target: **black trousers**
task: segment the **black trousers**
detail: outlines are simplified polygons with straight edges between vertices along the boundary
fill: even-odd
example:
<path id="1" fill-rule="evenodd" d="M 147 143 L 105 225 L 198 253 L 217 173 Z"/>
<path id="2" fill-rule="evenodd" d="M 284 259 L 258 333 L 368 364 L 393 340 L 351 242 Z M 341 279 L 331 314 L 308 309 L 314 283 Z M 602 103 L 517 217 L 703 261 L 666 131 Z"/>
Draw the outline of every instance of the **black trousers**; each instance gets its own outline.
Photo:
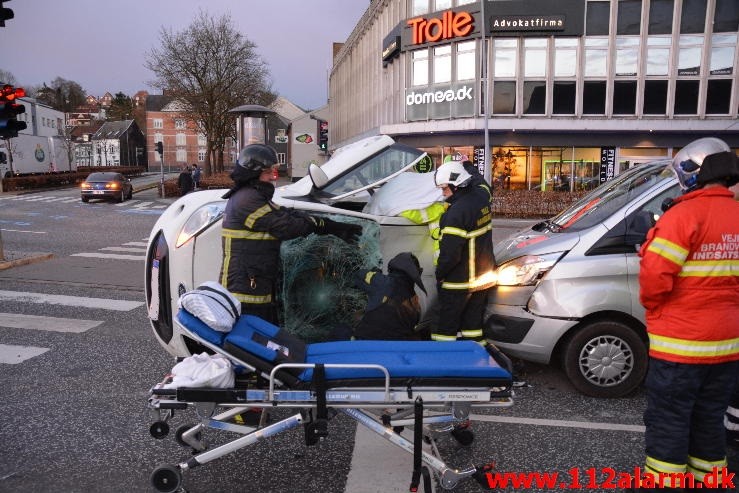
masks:
<path id="1" fill-rule="evenodd" d="M 439 293 L 439 314 L 438 329 L 431 335 L 437 334 L 449 337 L 456 337 L 458 332 L 479 331 L 479 336 L 470 337 L 471 339 L 482 340 L 483 320 L 488 290 L 484 290 L 472 292 L 460 290 L 452 290 L 440 288 Z"/>

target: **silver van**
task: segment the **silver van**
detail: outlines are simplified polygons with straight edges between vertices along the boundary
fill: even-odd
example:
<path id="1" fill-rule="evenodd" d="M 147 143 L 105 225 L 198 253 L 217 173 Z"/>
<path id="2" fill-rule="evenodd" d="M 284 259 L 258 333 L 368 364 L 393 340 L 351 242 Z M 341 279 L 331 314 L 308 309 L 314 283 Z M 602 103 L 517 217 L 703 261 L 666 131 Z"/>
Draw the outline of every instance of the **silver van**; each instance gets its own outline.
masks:
<path id="1" fill-rule="evenodd" d="M 495 254 L 498 265 L 498 287 L 491 294 L 486 315 L 486 335 L 510 356 L 545 364 L 560 360 L 566 374 L 576 389 L 587 395 L 599 397 L 619 397 L 629 393 L 639 386 L 646 373 L 648 340 L 645 328 L 645 312 L 639 301 L 638 269 L 639 263 L 638 250 L 647 232 L 662 213 L 662 204 L 666 199 L 678 196 L 681 192 L 667 159 L 638 165 L 605 183 L 553 218 L 543 221 L 496 244 Z"/>

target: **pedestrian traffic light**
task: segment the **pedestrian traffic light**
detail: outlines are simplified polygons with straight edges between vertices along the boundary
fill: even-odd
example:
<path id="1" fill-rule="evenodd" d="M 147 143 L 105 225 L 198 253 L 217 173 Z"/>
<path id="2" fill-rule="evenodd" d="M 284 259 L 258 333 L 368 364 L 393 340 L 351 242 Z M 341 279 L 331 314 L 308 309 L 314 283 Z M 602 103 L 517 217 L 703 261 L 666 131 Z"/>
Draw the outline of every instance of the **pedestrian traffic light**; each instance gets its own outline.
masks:
<path id="1" fill-rule="evenodd" d="M 9 20 L 14 18 L 14 13 L 12 9 L 6 8 L 3 7 L 3 3 L 9 2 L 11 0 L 0 0 L 0 27 L 5 27 L 5 20 Z"/>
<path id="2" fill-rule="evenodd" d="M 318 120 L 318 132 L 319 136 L 318 141 L 318 145 L 321 150 L 326 151 L 328 146 L 328 122 L 323 120 Z"/>
<path id="3" fill-rule="evenodd" d="M 163 156 L 163 143 L 160 141 L 155 143 L 155 151 L 159 153 L 161 157 L 162 154 Z"/>
<path id="4" fill-rule="evenodd" d="M 25 112 L 25 106 L 17 102 L 18 99 L 25 96 L 25 91 L 21 88 L 16 88 L 7 84 L 0 87 L 0 138 L 6 139 L 18 136 L 18 132 L 27 128 L 26 122 L 16 120 L 18 115 Z"/>

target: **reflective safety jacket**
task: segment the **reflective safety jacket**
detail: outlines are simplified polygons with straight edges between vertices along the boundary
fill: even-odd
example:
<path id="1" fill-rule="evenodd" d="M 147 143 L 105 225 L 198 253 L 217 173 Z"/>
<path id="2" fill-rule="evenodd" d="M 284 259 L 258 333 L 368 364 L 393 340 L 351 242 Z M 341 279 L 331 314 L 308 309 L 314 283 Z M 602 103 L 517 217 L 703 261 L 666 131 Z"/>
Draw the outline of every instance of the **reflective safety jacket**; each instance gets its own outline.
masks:
<path id="1" fill-rule="evenodd" d="M 489 191 L 479 186 L 459 187 L 448 200 L 450 206 L 440 219 L 441 236 L 439 257 L 435 273 L 437 281 L 443 289 L 471 291 L 481 290 L 493 286 L 495 282 L 493 270 L 495 266 L 493 251 L 490 199 Z"/>
<path id="2" fill-rule="evenodd" d="M 282 208 L 271 201 L 275 187 L 270 183 L 255 181 L 248 185 L 240 188 L 233 193 L 227 202 L 222 224 L 223 261 L 219 281 L 243 303 L 263 304 L 272 302 L 272 293 L 278 274 L 280 245 L 282 241 L 307 235 L 315 231 L 316 225 L 311 217 L 298 211 Z M 258 282 L 265 285 L 257 287 L 256 292 L 252 286 Z"/>
<path id="3" fill-rule="evenodd" d="M 640 252 L 640 300 L 646 309 L 647 326 L 650 343 L 649 356 L 667 361 L 698 364 L 711 364 L 739 360 L 739 202 L 734 200 L 732 192 L 722 186 L 696 190 L 679 197 L 649 232 Z"/>

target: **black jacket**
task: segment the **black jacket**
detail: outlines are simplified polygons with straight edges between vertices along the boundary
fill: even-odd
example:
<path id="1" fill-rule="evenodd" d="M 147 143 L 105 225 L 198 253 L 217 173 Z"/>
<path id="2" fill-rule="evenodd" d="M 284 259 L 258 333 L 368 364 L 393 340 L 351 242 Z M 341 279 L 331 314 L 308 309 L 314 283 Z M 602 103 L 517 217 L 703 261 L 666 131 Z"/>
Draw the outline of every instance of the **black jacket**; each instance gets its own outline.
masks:
<path id="1" fill-rule="evenodd" d="M 414 288 L 414 281 L 402 273 L 392 271 L 385 275 L 375 269 L 358 273 L 354 284 L 368 294 L 368 303 L 363 317 L 354 331 L 354 338 L 364 340 L 412 340 L 418 338 L 415 329 L 420 317 L 420 306 Z"/>

